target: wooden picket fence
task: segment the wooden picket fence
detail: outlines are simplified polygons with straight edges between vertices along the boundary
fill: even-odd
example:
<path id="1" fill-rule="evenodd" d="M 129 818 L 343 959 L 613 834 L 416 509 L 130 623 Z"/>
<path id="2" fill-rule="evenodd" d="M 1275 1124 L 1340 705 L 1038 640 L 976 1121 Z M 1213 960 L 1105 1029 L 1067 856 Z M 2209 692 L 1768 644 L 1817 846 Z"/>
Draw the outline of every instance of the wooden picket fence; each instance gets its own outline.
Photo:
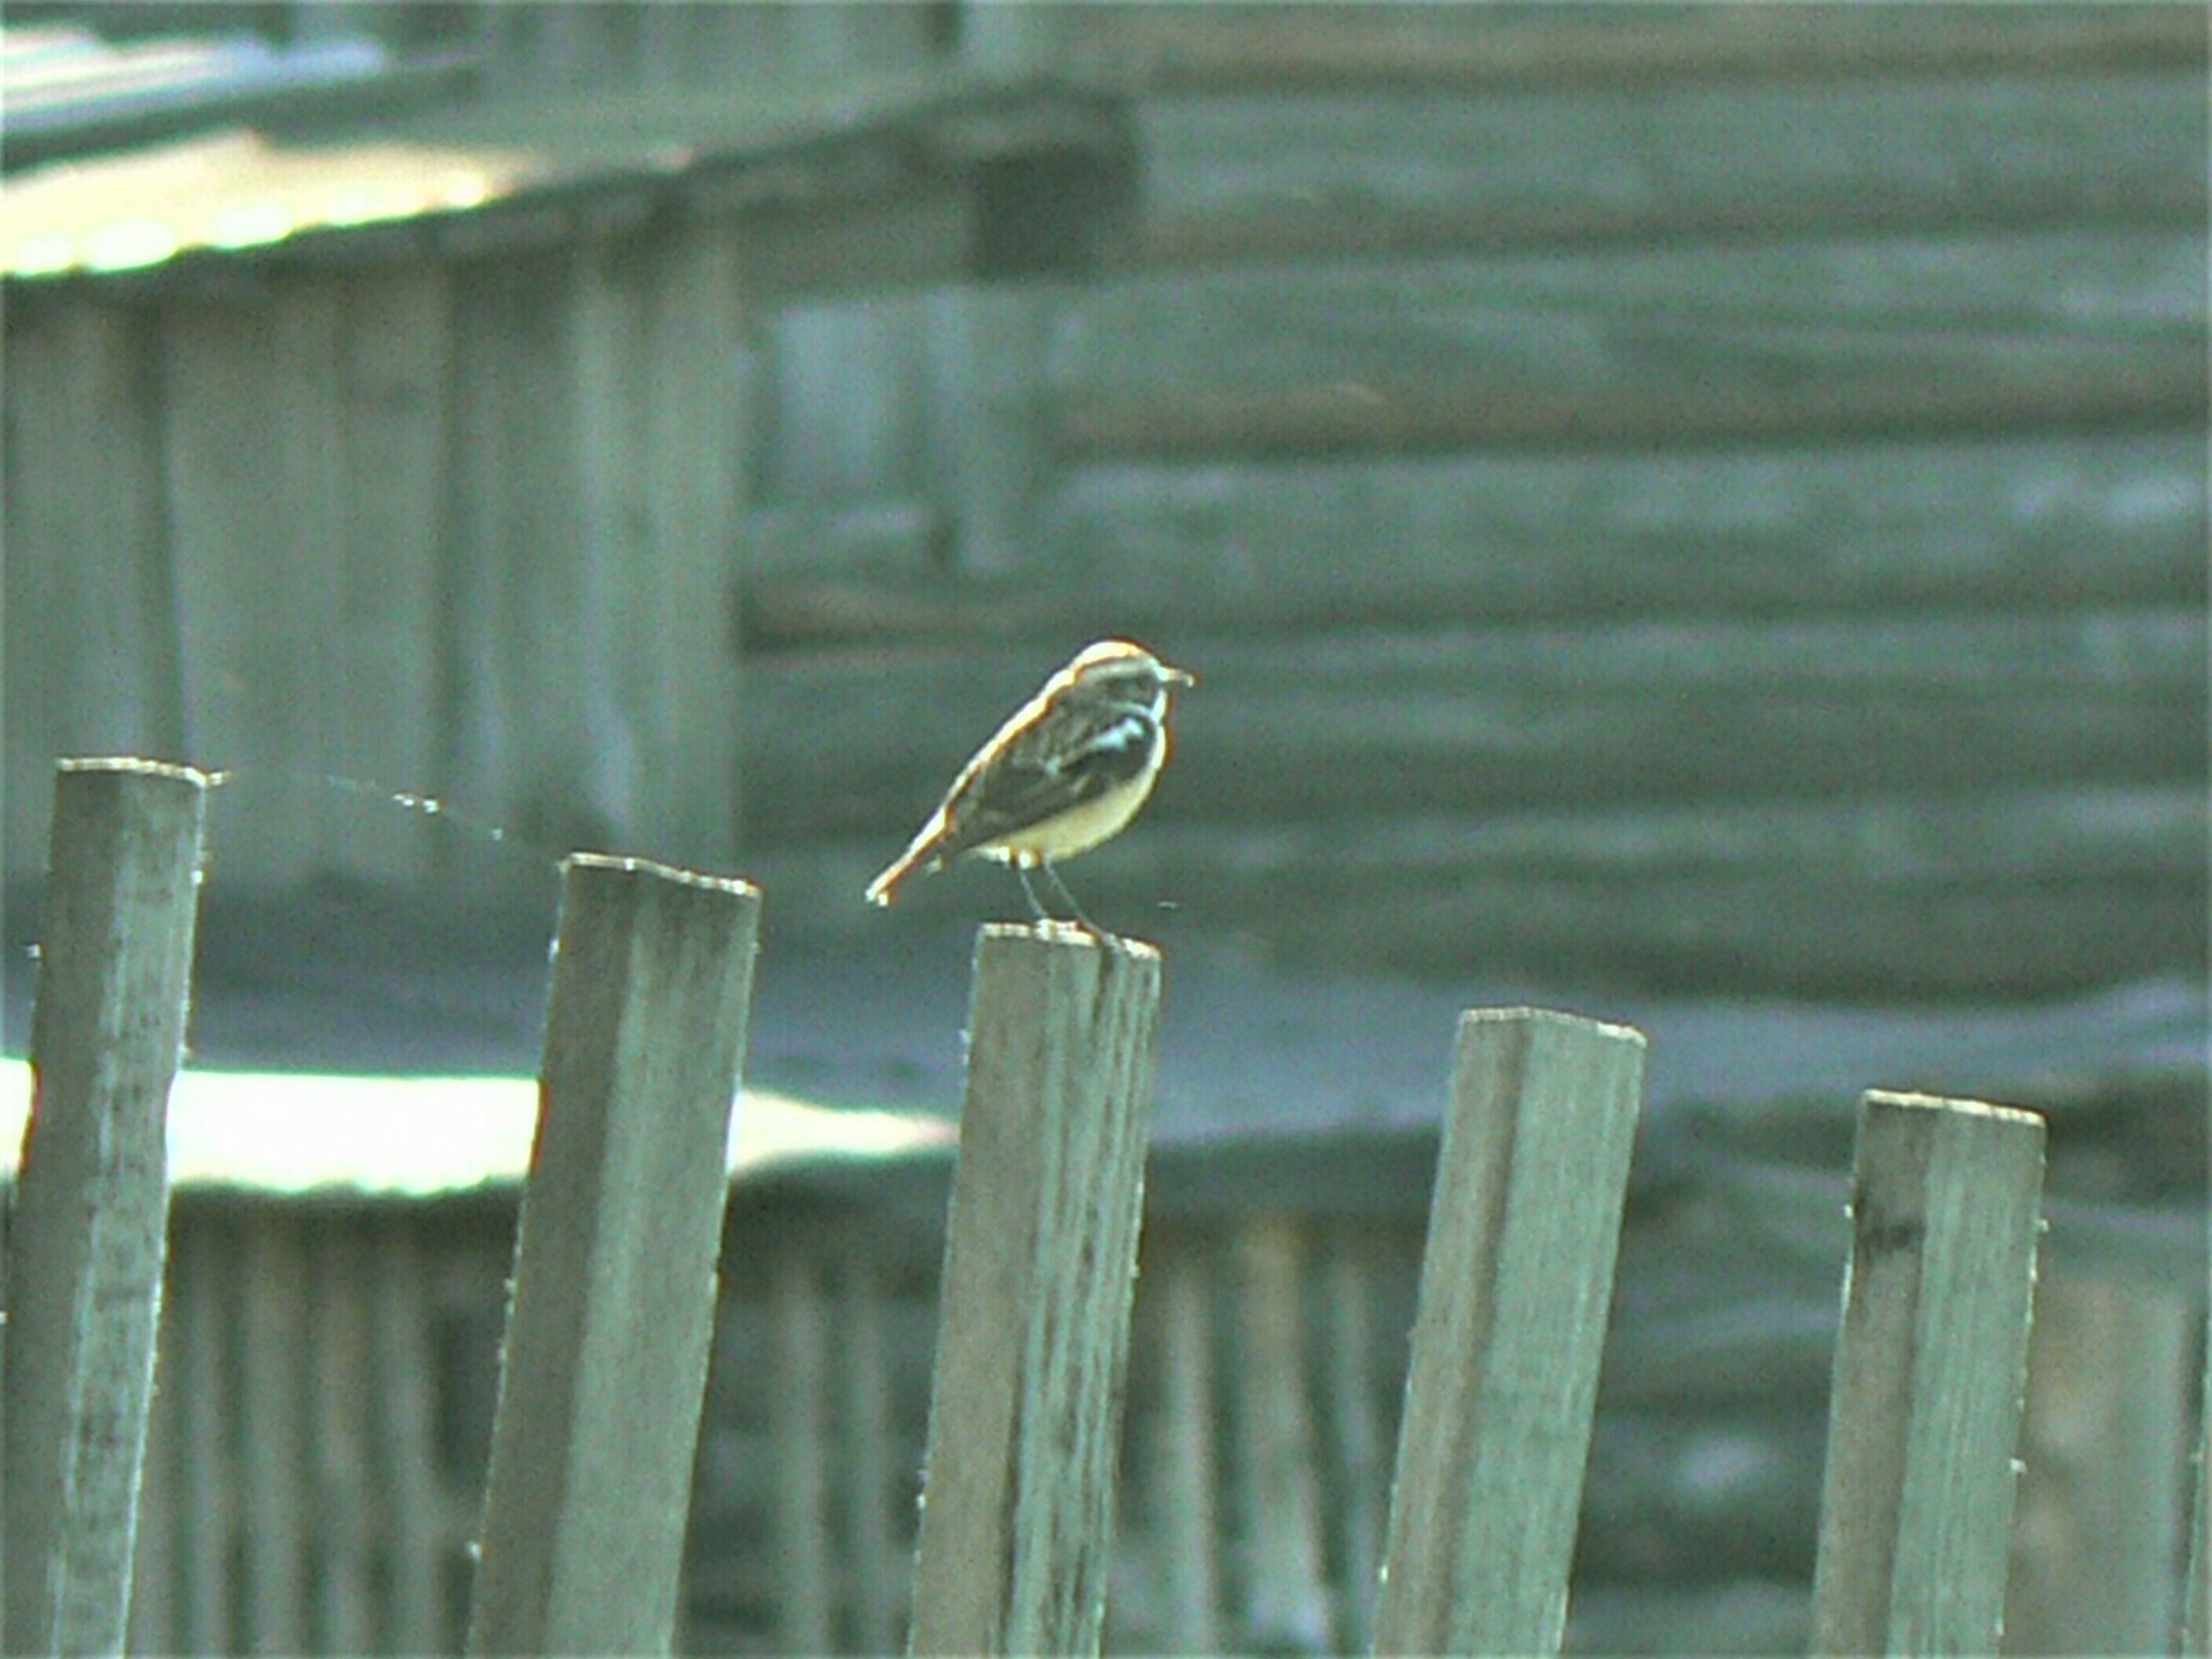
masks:
<path id="1" fill-rule="evenodd" d="M 744 1054 L 759 896 L 750 885 L 628 860 L 579 854 L 566 860 L 536 1139 L 524 1196 L 467 1646 L 474 1652 L 660 1651 L 670 1647 L 715 1302 L 727 1132 Z M 976 951 L 962 1136 L 947 1234 L 908 1650 L 913 1653 L 1097 1652 L 1103 1635 L 1163 963 L 1151 945 L 1051 926 L 984 927 Z M 166 1111 L 190 985 L 206 781 L 188 768 L 102 760 L 61 765 L 33 1053 L 35 1103 L 7 1237 L 1 1552 L 7 1651 L 116 1651 L 123 1648 L 164 1263 Z M 1644 1069 L 1641 1035 L 1559 1012 L 1470 1012 L 1461 1024 L 1425 1249 L 1393 1493 L 1370 1630 L 1377 1652 L 1556 1652 L 1565 1629 L 1571 1564 Z M 2041 1197 L 2045 1126 L 2035 1114 L 1983 1103 L 1869 1092 L 1862 1105 L 1813 1598 L 1815 1651 L 1990 1652 L 1999 1638 Z M 2183 1649 L 2205 1651 L 2208 1504 L 2201 1476 Z"/>

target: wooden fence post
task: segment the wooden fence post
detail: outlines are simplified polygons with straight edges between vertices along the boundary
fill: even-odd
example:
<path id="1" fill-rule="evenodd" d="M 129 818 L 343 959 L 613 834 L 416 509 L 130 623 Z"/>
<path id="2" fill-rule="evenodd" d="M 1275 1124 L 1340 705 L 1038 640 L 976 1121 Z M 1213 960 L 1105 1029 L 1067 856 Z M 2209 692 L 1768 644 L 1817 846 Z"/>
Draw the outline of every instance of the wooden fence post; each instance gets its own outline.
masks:
<path id="1" fill-rule="evenodd" d="M 1430 1217 L 1374 1638 L 1376 1653 L 1556 1652 L 1563 1638 L 1570 1571 L 1642 1079 L 1644 1040 L 1639 1032 L 1559 1013 L 1521 1009 L 1469 1012 L 1462 1019 Z"/>
<path id="2" fill-rule="evenodd" d="M 2189 1552 L 2180 1629 L 2179 1653 L 2195 1659 L 2212 1659 L 2212 1312 L 2209 1312 L 2199 1358 L 2204 1368 L 2195 1452 Z"/>
<path id="3" fill-rule="evenodd" d="M 1814 1652 L 1994 1653 L 2001 1631 L 2038 1235 L 2045 1130 L 2036 1114 L 1973 1103 L 1870 1091 L 1861 1103 L 1852 1210 L 1855 1233 L 1835 1359 L 1814 1588 Z"/>
<path id="4" fill-rule="evenodd" d="M 179 1059 L 193 946 L 207 781 L 198 771 L 136 760 L 61 762 L 56 781 L 49 884 L 32 1044 L 33 1104 L 15 1200 L 5 1385 L 6 1626 L 12 1652 L 120 1652 L 127 1631 L 137 1505 L 151 1391 L 166 1246 L 167 1103 Z"/>
<path id="5" fill-rule="evenodd" d="M 1240 1474 L 1237 1488 L 1244 1607 L 1239 1643 L 1266 1651 L 1320 1652 L 1328 1647 L 1334 1620 L 1327 1571 L 1319 1449 L 1311 1406 L 1304 1308 L 1305 1250 L 1301 1229 L 1290 1215 L 1261 1213 L 1237 1224 L 1229 1249 L 1239 1355 L 1235 1377 Z"/>
<path id="6" fill-rule="evenodd" d="M 577 854 L 566 860 L 536 1136 L 522 1209 L 468 1646 L 472 1653 L 666 1652 L 672 1639 L 680 1562 L 715 1304 L 730 1119 L 744 1049 L 759 896 L 750 886 L 628 860 Z"/>
<path id="7" fill-rule="evenodd" d="M 981 930 L 976 953 L 965 1097 L 943 1278 L 925 1498 L 918 1539 L 911 1650 L 914 1654 L 1097 1653 L 1102 1638 L 1145 1153 L 1153 1087 L 1161 958 L 1151 945 L 1059 927 L 993 925 Z"/>
<path id="8" fill-rule="evenodd" d="M 2192 1373 L 2187 1360 L 2202 1323 L 2193 1304 L 2159 1285 L 2066 1271 L 2057 1262 L 2045 1262 L 2036 1284 L 2018 1453 L 2022 1465 L 2014 1498 L 2003 1621 L 2006 1648 L 2014 1654 L 2158 1654 L 2172 1644 L 2178 1565 L 2187 1546 Z"/>

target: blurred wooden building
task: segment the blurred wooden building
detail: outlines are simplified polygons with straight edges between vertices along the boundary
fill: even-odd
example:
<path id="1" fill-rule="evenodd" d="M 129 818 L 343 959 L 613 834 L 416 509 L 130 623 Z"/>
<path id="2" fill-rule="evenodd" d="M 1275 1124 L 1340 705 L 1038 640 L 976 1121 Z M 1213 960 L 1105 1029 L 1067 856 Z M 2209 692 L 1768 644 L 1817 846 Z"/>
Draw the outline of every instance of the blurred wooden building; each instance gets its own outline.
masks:
<path id="1" fill-rule="evenodd" d="M 226 1156 L 181 1152 L 130 1644 L 137 1653 L 458 1652 L 464 1632 L 532 1090 L 522 1082 L 343 1080 L 380 1147 L 349 1171 L 284 1168 L 288 1135 L 265 1127 Z M 1206 1139 L 1164 1132 L 1149 1165 L 1108 1644 L 1117 1652 L 1365 1651 L 1437 1141 L 1433 1129 L 1342 1130 Z M 1569 1648 L 1588 1653 L 1778 1652 L 1805 1644 L 1830 1360 L 1846 1256 L 1850 1114 L 1784 1103 L 1661 1115 L 1645 1124 L 1631 1190 L 1577 1553 Z M 679 1644 L 684 1652 L 896 1653 L 903 1648 L 950 1162 L 942 1122 L 801 1111 L 751 1093 L 741 1103 L 718 1327 L 696 1469 Z M 2030 1097 L 2055 1123 L 2008 1628 L 2014 1652 L 2159 1651 L 2180 1576 L 2203 1257 L 2205 1122 L 2200 1078 L 2057 1090 Z M 270 1113 L 329 1109 L 329 1079 L 252 1083 Z M 210 1078 L 182 1110 L 214 1124 L 240 1083 Z"/>
<path id="2" fill-rule="evenodd" d="M 835 935 L 866 920 L 851 899 L 981 732 L 1084 639 L 1132 631 L 1204 674 L 1146 833 L 1089 861 L 1085 886 L 1108 911 L 1173 897 L 1190 926 L 1356 963 L 1850 996 L 2041 994 L 2203 965 L 2205 954 L 2205 21 L 2189 8 L 446 7 L 236 7 L 313 45 L 363 30 L 406 64 L 386 112 L 189 137 L 11 172 L 7 192 L 7 875 L 34 879 L 52 756 L 129 747 L 234 769 L 257 800 L 216 823 L 227 877 L 281 893 L 323 874 L 453 885 L 399 813 L 365 811 L 320 775 L 448 799 L 525 837 L 743 867 L 772 882 L 789 925 Z M 916 890 L 921 912 L 973 908 L 958 880 Z"/>
<path id="3" fill-rule="evenodd" d="M 1133 191 L 1130 138 L 1114 98 L 915 50 L 842 64 L 834 78 L 769 54 L 724 82 L 685 53 L 681 76 L 500 90 L 503 56 L 398 63 L 323 88 L 330 53 L 289 60 L 219 40 L 109 45 L 52 24 L 12 39 L 9 58 L 37 143 L 0 196 L 0 264 L 7 289 L 6 873 L 34 878 L 57 755 L 149 752 L 231 772 L 258 797 L 253 811 L 219 814 L 215 856 L 238 882 L 276 895 L 332 875 L 434 892 L 442 880 L 400 814 L 362 814 L 331 776 L 465 802 L 515 833 L 562 846 L 617 844 L 721 867 L 734 858 L 738 784 L 734 588 L 746 526 L 753 342 L 775 307 L 838 289 L 988 282 L 1092 269 Z M 113 149 L 132 92 L 181 54 L 193 72 L 155 137 Z M 919 41 L 919 19 L 883 15 L 889 45 Z M 289 101 L 272 114 L 264 89 L 290 63 Z"/>
<path id="4" fill-rule="evenodd" d="M 1099 282 L 991 294 L 974 391 L 1004 413 L 996 443 L 951 476 L 896 409 L 933 406 L 929 298 L 800 307 L 775 328 L 775 392 L 762 495 L 807 527 L 755 543 L 744 583 L 748 845 L 787 896 L 818 872 L 828 919 L 988 721 L 1081 636 L 1128 630 L 1201 673 L 1145 833 L 1085 861 L 1085 900 L 1121 915 L 1171 897 L 1186 927 L 1236 932 L 1297 959 L 1847 998 L 2042 994 L 2205 961 L 2206 598 L 2204 20 L 2165 9 L 1100 7 L 1067 20 L 1066 59 L 1131 96 L 1146 183 L 1129 265 Z M 982 875 L 914 893 L 917 907 L 973 908 Z"/>
<path id="5" fill-rule="evenodd" d="M 0 189 L 6 312 L 5 876 L 35 884 L 54 755 L 134 748 L 238 769 L 237 805 L 216 809 L 213 882 L 274 902 L 335 874 L 467 908 L 480 872 L 324 779 L 444 797 L 523 837 L 737 867 L 763 883 L 779 939 L 881 953 L 1001 898 L 985 872 L 927 883 L 887 919 L 855 901 L 977 738 L 1083 641 L 1127 631 L 1202 674 L 1145 827 L 1083 863 L 1089 907 L 1299 963 L 1773 1005 L 2005 1005 L 2151 981 L 2202 994 L 2207 921 L 2206 15 L 2171 6 L 212 6 L 196 16 L 383 44 L 400 78 L 239 113 L 244 132 L 112 112 L 53 135 Z M 501 1182 L 410 1195 L 182 1188 L 134 1640 L 146 1651 L 430 1647 L 455 1640 L 489 1415 L 514 1194 Z M 1356 1650 L 1378 1542 L 1432 1145 L 1419 1131 L 1312 1121 L 1223 1146 L 1162 1126 L 1140 1289 L 1112 1642 L 1123 1650 Z M 1673 1117 L 1639 1148 L 1570 1638 L 1584 1652 L 1799 1646 L 1838 1273 L 1844 1117 L 1778 1106 Z M 738 1188 L 694 1520 L 687 1649 L 896 1650 L 921 1428 L 945 1167 L 925 1153 L 757 1170 Z M 2158 1626 L 2188 1404 L 2113 1379 L 2187 1377 L 2201 1337 L 2203 1074 L 2051 1081 L 2056 1194 L 2011 1622 L 2043 1650 L 2118 1650 Z"/>

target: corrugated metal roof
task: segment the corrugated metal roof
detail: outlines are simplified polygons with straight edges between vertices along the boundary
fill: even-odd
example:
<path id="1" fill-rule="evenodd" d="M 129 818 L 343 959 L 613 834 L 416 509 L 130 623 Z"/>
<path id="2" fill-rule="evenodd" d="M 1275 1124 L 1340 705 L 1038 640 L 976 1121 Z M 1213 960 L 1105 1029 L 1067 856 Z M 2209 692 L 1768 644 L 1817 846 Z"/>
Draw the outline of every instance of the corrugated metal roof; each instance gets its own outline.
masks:
<path id="1" fill-rule="evenodd" d="M 526 153 L 380 143 L 303 151 L 255 133 L 233 131 L 96 161 L 62 163 L 9 179 L 0 189 L 0 270 L 11 278 L 119 271 L 152 266 L 192 250 L 235 251 L 270 246 L 306 233 L 474 208 L 524 188 L 533 173 Z"/>
<path id="2" fill-rule="evenodd" d="M 1040 142 L 1100 142 L 1108 137 L 1103 100 L 1044 84 L 1018 86 L 953 68 L 806 88 L 739 85 L 690 94 L 582 93 L 538 104 L 494 106 L 355 124 L 349 131 L 301 137 L 234 129 L 103 156 L 23 170 L 0 182 L 0 276 L 19 279 L 143 270 L 188 253 L 232 254 L 295 244 L 310 236 L 526 206 L 662 193 L 714 173 L 714 186 L 743 199 L 808 199 L 827 192 L 890 189 L 917 172 Z"/>

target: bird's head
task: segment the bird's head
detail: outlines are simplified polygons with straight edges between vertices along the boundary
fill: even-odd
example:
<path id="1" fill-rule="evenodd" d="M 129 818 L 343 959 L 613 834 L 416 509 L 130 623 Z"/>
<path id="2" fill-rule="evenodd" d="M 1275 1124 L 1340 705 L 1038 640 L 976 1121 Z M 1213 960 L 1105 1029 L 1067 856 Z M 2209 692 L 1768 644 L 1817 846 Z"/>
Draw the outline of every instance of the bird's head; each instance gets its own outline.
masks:
<path id="1" fill-rule="evenodd" d="M 1066 681 L 1121 702 L 1164 706 L 1167 693 L 1174 687 L 1194 685 L 1197 678 L 1191 672 L 1167 665 L 1146 648 L 1127 641 L 1106 640 L 1085 647 L 1061 672 Z"/>

